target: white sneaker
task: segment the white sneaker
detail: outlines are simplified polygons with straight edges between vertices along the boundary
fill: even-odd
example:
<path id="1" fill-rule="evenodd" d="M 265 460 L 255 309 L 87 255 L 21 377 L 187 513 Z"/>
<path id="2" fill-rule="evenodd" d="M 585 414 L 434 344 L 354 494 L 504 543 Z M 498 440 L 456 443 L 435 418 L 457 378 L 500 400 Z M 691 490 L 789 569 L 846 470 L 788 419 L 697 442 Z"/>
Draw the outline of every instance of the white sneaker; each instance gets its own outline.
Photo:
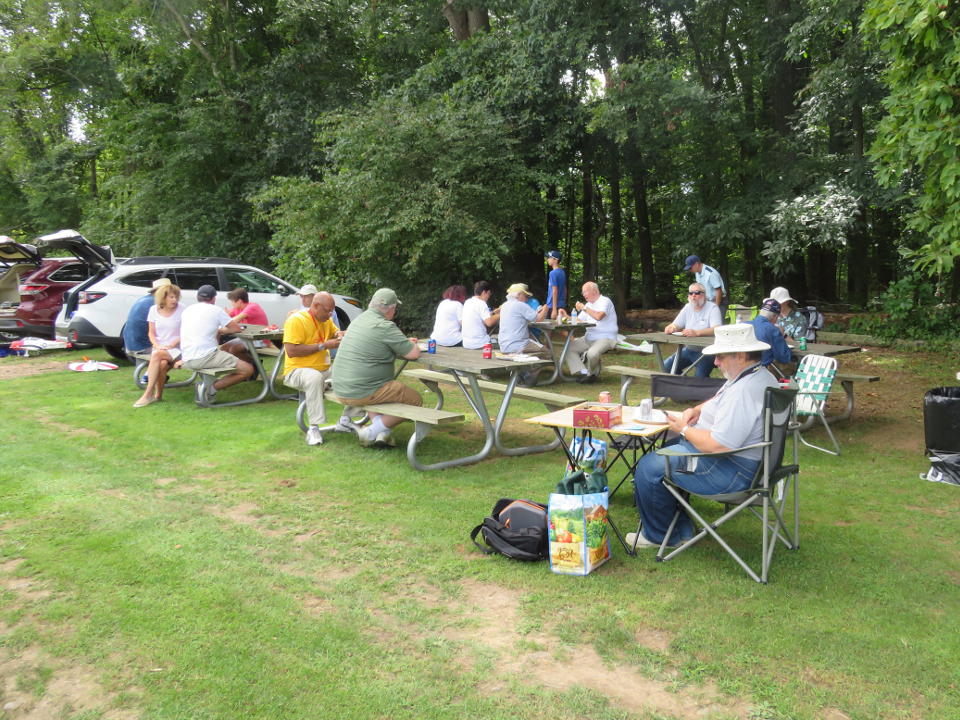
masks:
<path id="1" fill-rule="evenodd" d="M 361 446 L 366 447 L 370 447 L 377 440 L 370 431 L 371 427 L 362 427 L 357 429 L 356 433 Z"/>
<path id="2" fill-rule="evenodd" d="M 306 443 L 311 446 L 319 445 L 323 443 L 323 437 L 318 427 L 312 426 L 308 428 L 306 435 Z"/>
<path id="3" fill-rule="evenodd" d="M 392 431 L 386 430 L 377 435 L 374 441 L 375 446 L 392 448 L 396 447 L 396 443 L 392 436 Z"/>
<path id="4" fill-rule="evenodd" d="M 347 416 L 344 415 L 339 418 L 333 430 L 336 432 L 347 433 L 356 433 L 361 426 L 354 422 Z"/>
<path id="5" fill-rule="evenodd" d="M 626 534 L 625 541 L 628 547 L 633 548 L 634 544 L 636 548 L 657 548 L 661 545 L 650 541 L 641 533 L 636 533 L 632 532 Z"/>

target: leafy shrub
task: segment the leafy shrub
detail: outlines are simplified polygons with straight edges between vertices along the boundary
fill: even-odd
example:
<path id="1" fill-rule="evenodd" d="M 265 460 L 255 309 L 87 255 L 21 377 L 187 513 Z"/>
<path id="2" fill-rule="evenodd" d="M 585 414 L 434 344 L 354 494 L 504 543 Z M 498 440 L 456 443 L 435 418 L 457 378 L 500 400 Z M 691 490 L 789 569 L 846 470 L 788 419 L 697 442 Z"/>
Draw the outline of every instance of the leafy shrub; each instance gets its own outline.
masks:
<path id="1" fill-rule="evenodd" d="M 888 286 L 887 290 L 871 304 L 872 315 L 855 318 L 851 321 L 851 330 L 889 339 L 937 341 L 948 343 L 955 341 L 960 327 L 960 305 L 943 302 L 938 295 L 937 284 L 925 275 L 910 274 Z"/>

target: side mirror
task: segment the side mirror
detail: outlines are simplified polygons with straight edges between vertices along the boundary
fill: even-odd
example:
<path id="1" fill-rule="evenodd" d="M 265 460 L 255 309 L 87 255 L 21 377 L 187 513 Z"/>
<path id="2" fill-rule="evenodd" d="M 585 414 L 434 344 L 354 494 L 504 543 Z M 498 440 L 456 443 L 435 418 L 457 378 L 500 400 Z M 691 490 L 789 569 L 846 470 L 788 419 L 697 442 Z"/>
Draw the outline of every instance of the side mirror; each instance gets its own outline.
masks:
<path id="1" fill-rule="evenodd" d="M 281 284 L 277 284 L 276 291 L 280 296 L 285 297 L 290 296 L 291 292 L 285 285 Z"/>

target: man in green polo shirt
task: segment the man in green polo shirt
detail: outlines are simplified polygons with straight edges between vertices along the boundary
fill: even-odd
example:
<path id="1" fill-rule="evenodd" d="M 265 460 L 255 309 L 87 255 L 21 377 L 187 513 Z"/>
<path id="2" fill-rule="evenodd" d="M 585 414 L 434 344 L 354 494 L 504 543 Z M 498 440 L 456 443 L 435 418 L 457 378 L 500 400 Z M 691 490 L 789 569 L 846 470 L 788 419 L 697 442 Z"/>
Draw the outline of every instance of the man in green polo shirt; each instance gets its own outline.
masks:
<path id="1" fill-rule="evenodd" d="M 421 354 L 416 338 L 406 338 L 393 320 L 400 302 L 395 292 L 388 288 L 381 288 L 374 293 L 367 310 L 352 322 L 345 333 L 333 364 L 333 391 L 339 401 L 348 406 L 393 402 L 422 406 L 422 399 L 415 390 L 394 379 L 396 358 L 415 360 Z M 371 423 L 357 431 L 362 446 L 392 446 L 391 429 L 402 422 L 404 418 L 370 413 Z"/>

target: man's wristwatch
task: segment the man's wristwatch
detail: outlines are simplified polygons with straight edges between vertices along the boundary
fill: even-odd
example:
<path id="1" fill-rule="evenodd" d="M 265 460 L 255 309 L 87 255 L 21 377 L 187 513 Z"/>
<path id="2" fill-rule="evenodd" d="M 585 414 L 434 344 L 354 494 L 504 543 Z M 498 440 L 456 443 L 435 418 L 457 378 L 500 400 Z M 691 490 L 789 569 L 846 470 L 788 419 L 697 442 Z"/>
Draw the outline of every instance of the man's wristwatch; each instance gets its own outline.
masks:
<path id="1" fill-rule="evenodd" d="M 679 435 L 685 439 L 686 437 L 686 433 L 689 428 L 689 425 L 685 425 L 681 430 Z"/>

